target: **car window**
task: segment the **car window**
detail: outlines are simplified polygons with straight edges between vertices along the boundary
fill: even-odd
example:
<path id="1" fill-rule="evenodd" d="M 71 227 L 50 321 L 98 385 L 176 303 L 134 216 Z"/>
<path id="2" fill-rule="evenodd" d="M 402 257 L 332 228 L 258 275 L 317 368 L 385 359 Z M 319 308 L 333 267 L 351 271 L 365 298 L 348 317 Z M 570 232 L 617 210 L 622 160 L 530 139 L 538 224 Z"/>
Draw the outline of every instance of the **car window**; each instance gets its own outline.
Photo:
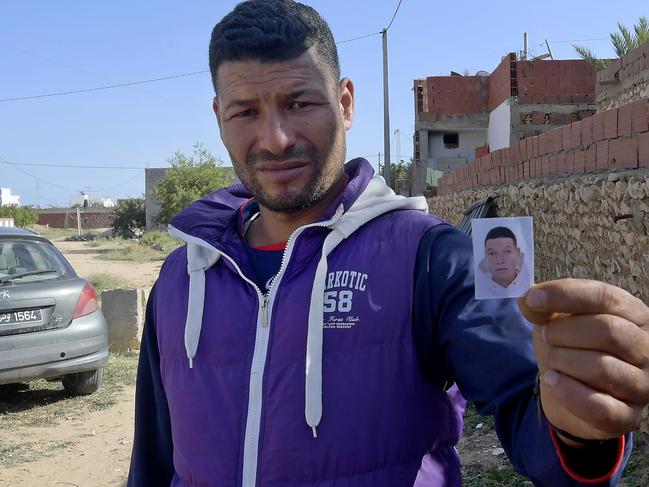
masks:
<path id="1" fill-rule="evenodd" d="M 68 267 L 58 251 L 49 243 L 32 240 L 4 240 L 0 241 L 0 277 L 43 271 L 52 270 L 57 272 L 30 275 L 19 278 L 14 282 L 30 282 L 60 278 L 69 274 Z"/>

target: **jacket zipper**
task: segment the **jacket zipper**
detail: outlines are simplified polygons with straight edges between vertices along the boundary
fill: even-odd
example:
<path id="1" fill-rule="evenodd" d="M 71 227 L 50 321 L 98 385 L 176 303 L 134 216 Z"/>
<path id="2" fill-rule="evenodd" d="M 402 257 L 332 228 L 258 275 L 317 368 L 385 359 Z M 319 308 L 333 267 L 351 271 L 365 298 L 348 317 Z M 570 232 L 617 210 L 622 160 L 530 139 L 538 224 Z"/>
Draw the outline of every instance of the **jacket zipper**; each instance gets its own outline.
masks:
<path id="1" fill-rule="evenodd" d="M 255 340 L 249 384 L 249 393 L 247 417 L 245 430 L 242 479 L 242 487 L 256 487 L 258 455 L 262 402 L 262 389 L 270 330 L 275 292 L 286 268 L 296 240 L 300 233 L 308 228 L 319 227 L 327 228 L 333 226 L 342 216 L 344 212 L 341 205 L 332 218 L 325 222 L 314 223 L 300 227 L 293 231 L 288 240 L 286 249 L 283 254 L 280 269 L 271 284 L 267 294 L 263 294 L 258 286 L 242 273 L 240 268 L 231 257 L 200 238 L 192 236 L 170 226 L 169 232 L 184 240 L 204 247 L 218 250 L 222 257 L 229 261 L 243 280 L 251 285 L 257 292 L 259 305 L 258 316 L 258 331 L 255 335 Z"/>

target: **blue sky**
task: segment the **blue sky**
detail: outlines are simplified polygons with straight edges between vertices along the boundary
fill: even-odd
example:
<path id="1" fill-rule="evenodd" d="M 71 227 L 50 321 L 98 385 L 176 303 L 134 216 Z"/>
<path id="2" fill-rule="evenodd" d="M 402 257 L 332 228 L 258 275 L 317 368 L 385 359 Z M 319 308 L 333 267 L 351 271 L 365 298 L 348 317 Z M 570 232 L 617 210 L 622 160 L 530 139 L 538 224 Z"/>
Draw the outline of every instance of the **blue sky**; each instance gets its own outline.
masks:
<path id="1" fill-rule="evenodd" d="M 190 153 L 194 143 L 199 142 L 230 166 L 229 159 L 219 137 L 211 106 L 213 94 L 208 73 L 158 82 L 72 95 L 0 102 L 0 187 L 10 187 L 24 205 L 66 205 L 72 195 L 84 189 L 93 195 L 117 198 L 141 195 L 144 191 L 144 167 L 163 167 L 176 151 Z M 0 10 L 3 27 L 0 33 L 0 99 L 84 89 L 206 70 L 208 42 L 213 25 L 237 3 L 233 1 L 134 1 L 88 2 L 64 0 L 2 0 Z M 580 40 L 602 57 L 614 56 L 609 40 L 604 40 L 619 21 L 631 27 L 641 15 L 649 15 L 646 1 L 603 2 L 581 1 L 510 2 L 404 0 L 389 32 L 392 154 L 410 157 L 414 124 L 412 82 L 415 78 L 461 72 L 492 71 L 507 52 L 522 50 L 523 32 L 528 31 L 531 53 L 545 53 L 544 39 L 548 38 L 556 59 L 577 58 L 568 40 Z M 376 166 L 378 152 L 383 152 L 383 107 L 381 35 L 338 45 L 343 75 L 352 78 L 356 87 L 356 118 L 348 139 L 348 157 L 365 156 Z M 399 0 L 315 0 L 306 2 L 320 11 L 331 27 L 337 42 L 381 31 L 390 21 Z M 5 164 L 2 160 L 17 164 L 82 165 L 88 169 Z M 124 169 L 103 169 L 99 166 L 118 166 Z"/>

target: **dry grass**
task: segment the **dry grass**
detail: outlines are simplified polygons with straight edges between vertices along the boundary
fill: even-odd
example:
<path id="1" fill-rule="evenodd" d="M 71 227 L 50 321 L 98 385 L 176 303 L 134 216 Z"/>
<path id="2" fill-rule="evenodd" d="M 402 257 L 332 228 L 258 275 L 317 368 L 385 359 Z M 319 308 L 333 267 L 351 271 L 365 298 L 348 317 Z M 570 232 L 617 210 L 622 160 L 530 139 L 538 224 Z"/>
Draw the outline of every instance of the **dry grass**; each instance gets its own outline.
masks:
<path id="1" fill-rule="evenodd" d="M 55 426 L 62 421 L 80 418 L 89 412 L 107 409 L 116 404 L 124 388 L 135 383 L 138 356 L 133 353 L 123 355 L 111 355 L 109 363 L 104 372 L 102 385 L 96 393 L 86 396 L 69 396 L 64 390 L 60 381 L 50 382 L 43 380 L 33 381 L 27 384 L 14 384 L 0 387 L 0 467 L 10 467 L 20 463 L 32 461 L 43 456 L 43 452 L 34 448 L 34 444 L 27 439 L 19 444 L 9 444 L 1 440 L 3 430 L 10 430 L 23 427 L 34 427 L 38 428 Z M 67 448 L 69 442 L 54 442 L 47 445 L 48 451 L 55 455 L 58 450 Z"/>

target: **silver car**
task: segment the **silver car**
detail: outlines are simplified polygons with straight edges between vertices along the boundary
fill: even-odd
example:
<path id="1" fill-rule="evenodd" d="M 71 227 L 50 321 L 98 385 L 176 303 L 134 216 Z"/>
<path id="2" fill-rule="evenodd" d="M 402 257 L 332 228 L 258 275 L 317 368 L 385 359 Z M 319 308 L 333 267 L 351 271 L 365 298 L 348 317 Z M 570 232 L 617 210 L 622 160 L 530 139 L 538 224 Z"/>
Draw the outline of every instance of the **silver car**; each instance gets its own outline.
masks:
<path id="1" fill-rule="evenodd" d="M 77 276 L 74 270 L 54 245 L 45 238 L 23 229 L 0 227 L 0 384 L 15 383 L 39 378 L 62 379 L 63 387 L 71 394 L 91 394 L 100 387 L 103 369 L 108 361 L 108 343 L 106 323 L 97 301 L 96 291 L 87 281 Z"/>

